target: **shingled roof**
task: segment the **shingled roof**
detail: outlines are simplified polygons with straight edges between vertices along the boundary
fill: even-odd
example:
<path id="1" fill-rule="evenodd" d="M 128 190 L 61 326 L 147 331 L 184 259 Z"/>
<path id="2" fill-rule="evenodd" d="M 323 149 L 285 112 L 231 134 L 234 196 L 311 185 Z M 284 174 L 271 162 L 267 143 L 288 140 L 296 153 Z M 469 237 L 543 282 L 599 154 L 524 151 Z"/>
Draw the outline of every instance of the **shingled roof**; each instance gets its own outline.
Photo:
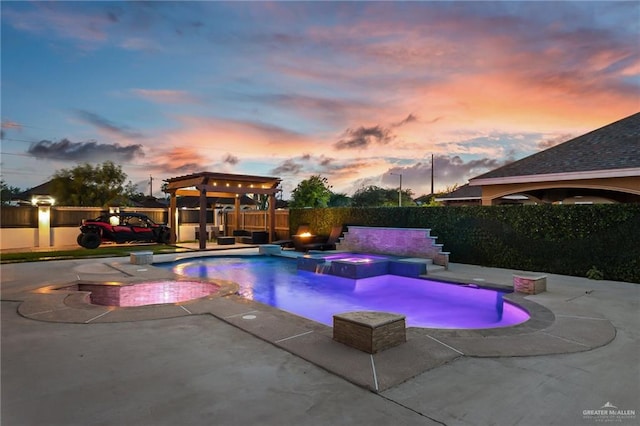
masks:
<path id="1" fill-rule="evenodd" d="M 584 172 L 640 168 L 640 112 L 613 123 L 545 150 L 473 178 L 470 182 L 487 179 L 496 179 L 523 176 Z"/>
<path id="2" fill-rule="evenodd" d="M 482 193 L 481 187 L 475 186 L 469 186 L 469 184 L 466 184 L 447 194 L 436 197 L 436 201 L 445 200 L 453 200 L 457 201 L 468 200 L 477 200 L 481 199 Z"/>

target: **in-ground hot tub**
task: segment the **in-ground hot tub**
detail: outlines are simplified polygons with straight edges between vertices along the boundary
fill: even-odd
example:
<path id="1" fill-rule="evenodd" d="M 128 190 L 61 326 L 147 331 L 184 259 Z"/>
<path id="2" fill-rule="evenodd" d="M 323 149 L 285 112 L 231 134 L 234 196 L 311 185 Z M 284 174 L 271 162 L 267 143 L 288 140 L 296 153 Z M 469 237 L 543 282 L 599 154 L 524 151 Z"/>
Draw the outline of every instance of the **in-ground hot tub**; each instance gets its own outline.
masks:
<path id="1" fill-rule="evenodd" d="M 299 270 L 333 275 L 346 278 L 355 279 L 360 279 L 384 275 L 388 274 L 411 277 L 418 277 L 427 272 L 426 265 L 426 259 L 409 258 L 387 255 L 374 255 L 358 253 L 347 253 L 349 252 L 327 255 L 321 254 L 301 256 L 297 258 L 297 266 Z"/>
<path id="2" fill-rule="evenodd" d="M 194 281 L 155 281 L 130 284 L 98 284 L 80 283 L 64 289 L 90 292 L 90 299 L 92 304 L 108 306 L 129 307 L 182 302 L 208 296 L 216 293 L 221 289 L 219 285 L 211 283 Z"/>

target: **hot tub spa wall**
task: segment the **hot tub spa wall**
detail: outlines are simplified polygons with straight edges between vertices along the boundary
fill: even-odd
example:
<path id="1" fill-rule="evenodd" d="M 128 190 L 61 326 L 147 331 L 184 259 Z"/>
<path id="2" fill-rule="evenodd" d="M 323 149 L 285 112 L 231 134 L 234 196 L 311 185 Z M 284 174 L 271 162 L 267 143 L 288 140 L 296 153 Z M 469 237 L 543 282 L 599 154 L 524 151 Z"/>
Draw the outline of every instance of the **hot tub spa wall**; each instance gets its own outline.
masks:
<path id="1" fill-rule="evenodd" d="M 91 302 L 98 305 L 126 307 L 168 303 L 175 303 L 204 297 L 216 292 L 219 290 L 219 286 L 211 283 L 197 282 L 187 282 L 167 281 L 165 282 L 154 282 L 120 286 L 116 285 L 82 284 L 78 285 L 78 289 L 82 291 L 90 291 Z"/>

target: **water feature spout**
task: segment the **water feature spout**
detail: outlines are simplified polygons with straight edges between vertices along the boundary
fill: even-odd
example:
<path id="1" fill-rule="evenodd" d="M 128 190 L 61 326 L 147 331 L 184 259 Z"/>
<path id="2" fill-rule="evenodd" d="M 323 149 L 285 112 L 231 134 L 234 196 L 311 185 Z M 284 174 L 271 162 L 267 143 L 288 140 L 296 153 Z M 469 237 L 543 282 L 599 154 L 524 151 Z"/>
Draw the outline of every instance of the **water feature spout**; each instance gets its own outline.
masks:
<path id="1" fill-rule="evenodd" d="M 331 261 L 327 261 L 323 263 L 319 263 L 316 267 L 316 271 L 314 271 L 318 274 L 330 274 L 331 270 Z"/>

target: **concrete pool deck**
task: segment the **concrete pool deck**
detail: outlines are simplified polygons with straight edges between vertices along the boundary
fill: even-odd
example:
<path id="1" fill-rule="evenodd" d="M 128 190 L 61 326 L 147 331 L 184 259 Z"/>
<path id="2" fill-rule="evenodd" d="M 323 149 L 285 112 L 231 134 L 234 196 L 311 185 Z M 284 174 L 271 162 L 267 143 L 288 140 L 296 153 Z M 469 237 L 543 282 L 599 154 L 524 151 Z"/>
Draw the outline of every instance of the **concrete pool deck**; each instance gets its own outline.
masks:
<path id="1" fill-rule="evenodd" d="M 63 413 L 62 400 L 75 401 L 98 380 L 100 397 L 85 402 L 96 424 L 168 424 L 171 417 L 162 417 L 164 399 L 184 401 L 184 406 L 176 407 L 185 417 L 184 424 L 205 424 L 202 413 L 214 412 L 220 424 L 293 424 L 359 424 L 369 420 L 384 424 L 575 424 L 592 421 L 582 411 L 595 410 L 609 402 L 624 410 L 637 410 L 639 361 L 638 350 L 638 285 L 548 274 L 548 291 L 519 301 L 541 307 L 538 323 L 482 332 L 408 328 L 407 343 L 372 356 L 332 341 L 330 327 L 231 295 L 169 305 L 134 308 L 112 308 L 88 305 L 66 293 L 46 290 L 80 280 L 101 281 L 147 280 L 168 278 L 168 272 L 159 268 L 128 264 L 126 257 L 2 265 L 2 424 L 31 424 L 37 413 L 28 410 L 28 403 L 52 403 L 53 417 L 66 424 L 88 424 L 71 403 Z M 516 271 L 451 264 L 449 270 L 431 274 L 435 278 L 507 285 Z M 108 407 L 124 398 L 116 390 L 127 391 L 128 374 L 141 379 L 133 388 L 150 389 L 157 399 L 134 394 L 150 412 L 134 417 L 132 402 L 124 405 L 121 418 L 109 422 Z M 207 405 L 201 396 L 195 396 L 193 386 L 211 396 L 226 391 L 225 399 L 256 405 L 267 417 L 252 419 L 215 399 Z M 187 254 L 155 255 L 155 262 L 195 255 Z M 222 253 L 236 254 L 255 253 L 255 248 Z M 63 373 L 74 374 L 70 384 L 60 378 Z M 308 408 L 318 406 L 334 411 L 325 413 Z M 79 357 L 75 353 L 92 353 L 91 360 Z M 361 386 L 354 387 L 338 377 Z"/>

